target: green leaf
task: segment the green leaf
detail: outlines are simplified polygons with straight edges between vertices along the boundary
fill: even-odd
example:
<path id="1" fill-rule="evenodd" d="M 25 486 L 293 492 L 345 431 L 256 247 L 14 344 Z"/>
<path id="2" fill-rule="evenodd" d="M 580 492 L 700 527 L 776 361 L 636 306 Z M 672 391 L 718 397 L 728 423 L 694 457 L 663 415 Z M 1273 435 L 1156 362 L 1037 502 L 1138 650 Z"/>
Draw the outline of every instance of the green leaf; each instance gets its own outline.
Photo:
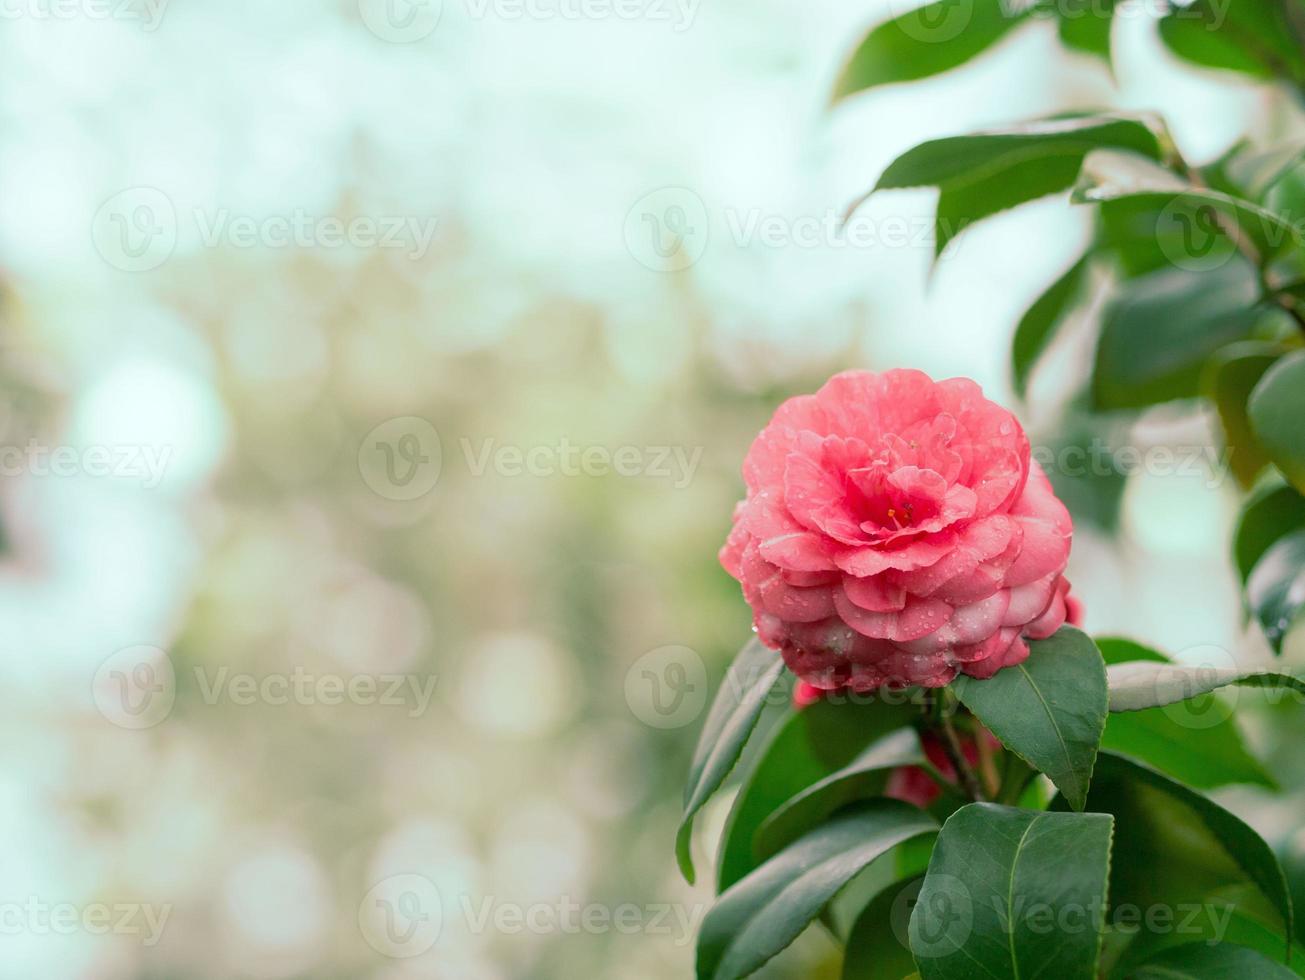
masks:
<path id="1" fill-rule="evenodd" d="M 1260 317 L 1258 280 L 1253 268 L 1238 259 L 1218 268 L 1202 272 L 1173 268 L 1132 281 L 1105 315 L 1095 357 L 1092 387 L 1095 406 L 1107 410 L 1144 407 L 1168 400 L 1197 396 L 1204 359 L 1224 345 L 1248 337 Z"/>
<path id="2" fill-rule="evenodd" d="M 764 821 L 757 834 L 755 852 L 763 859 L 779 851 L 847 804 L 882 792 L 892 771 L 903 766 L 924 766 L 928 764 L 916 732 L 912 729 L 903 729 L 875 741 L 846 766 L 813 784 L 781 805 Z"/>
<path id="3" fill-rule="evenodd" d="M 977 802 L 958 810 L 942 828 L 910 925 L 911 945 L 923 980 L 972 980 L 976 977 L 1054 977 L 1058 980 L 1094 980 L 1099 952 L 1111 846 L 1112 819 L 1108 815 L 1036 812 Z M 1058 917 L 1074 928 L 1055 927 Z"/>
<path id="4" fill-rule="evenodd" d="M 1225 263 L 1235 252 L 1239 234 L 1263 257 L 1271 257 L 1297 241 L 1296 229 L 1290 221 L 1251 201 L 1195 185 L 1167 169 L 1148 160 L 1112 150 L 1097 150 L 1086 157 L 1073 199 L 1080 203 L 1100 203 L 1127 199 L 1159 208 L 1161 226 L 1156 229 L 1157 236 L 1165 233 L 1164 222 L 1176 222 L 1184 233 L 1183 246 L 1169 257 L 1177 267 L 1200 271 Z"/>
<path id="5" fill-rule="evenodd" d="M 1305 490 L 1305 418 L 1305 351 L 1296 351 L 1280 360 L 1266 372 L 1251 394 L 1248 410 L 1256 438 L 1272 460 L 1298 490 Z"/>
<path id="6" fill-rule="evenodd" d="M 1234 717 L 1227 713 L 1222 716 L 1215 710 L 1199 713 L 1176 712 L 1161 706 L 1126 712 L 1112 712 L 1108 717 L 1101 748 L 1141 761 L 1186 784 L 1205 789 L 1240 783 L 1276 788 L 1276 783 L 1247 749 Z M 1132 662 L 1169 663 L 1168 658 L 1150 648 L 1129 639 L 1110 637 L 1095 639 L 1107 665 L 1108 678 L 1111 665 Z"/>
<path id="7" fill-rule="evenodd" d="M 935 254 L 939 254 L 956 234 L 978 220 L 1023 203 L 1072 187 L 1085 155 L 1095 148 L 1110 147 L 1159 158 L 1162 153 L 1162 135 L 1144 118 L 1117 114 L 1034 121 L 1015 127 L 929 141 L 915 147 L 898 157 L 884 172 L 871 193 L 889 189 L 932 186 L 940 190 L 936 221 Z"/>
<path id="8" fill-rule="evenodd" d="M 992 45 L 1028 16 L 1028 10 L 1010 8 L 1000 0 L 935 0 L 874 28 L 861 42 L 840 74 L 833 93 L 833 102 L 876 86 L 925 78 L 958 67 Z"/>
<path id="9" fill-rule="evenodd" d="M 1022 397 L 1026 394 L 1029 377 L 1036 362 L 1053 340 L 1057 329 L 1078 299 L 1090 265 L 1085 255 L 1077 261 L 1044 292 L 1023 315 L 1017 327 L 1012 344 L 1012 366 L 1015 390 Z"/>
<path id="10" fill-rule="evenodd" d="M 1261 483 L 1252 493 L 1243 506 L 1234 535 L 1234 557 L 1242 582 L 1246 581 L 1255 565 L 1272 544 L 1291 531 L 1305 528 L 1305 498 L 1276 475 Z"/>
<path id="11" fill-rule="evenodd" d="M 860 703 L 835 704 L 823 699 L 800 710 L 792 711 L 776 728 L 747 775 L 732 808 L 723 833 L 716 887 L 721 894 L 759 865 L 756 836 L 764 821 L 788 800 L 851 763 L 862 750 L 894 730 L 910 724 L 920 711 L 912 704 Z"/>
<path id="12" fill-rule="evenodd" d="M 1246 584 L 1247 600 L 1253 614 L 1260 623 L 1267 639 L 1276 653 L 1280 653 L 1285 637 L 1305 606 L 1305 530 L 1299 530 L 1281 538 L 1268 549 L 1253 568 Z"/>
<path id="13" fill-rule="evenodd" d="M 754 638 L 745 645 L 730 667 L 713 703 L 695 752 L 685 790 L 683 815 L 676 842 L 677 859 L 682 873 L 691 884 L 696 878 L 690 849 L 693 821 L 697 813 L 722 784 L 737 761 L 784 666 L 781 658 Z"/>
<path id="14" fill-rule="evenodd" d="M 881 980 L 886 977 L 905 977 L 914 972 L 916 965 L 909 948 L 908 922 L 911 904 L 918 894 L 924 878 L 920 875 L 897 883 L 877 895 L 866 906 L 854 925 L 845 947 L 842 980 Z"/>
<path id="15" fill-rule="evenodd" d="M 1238 72 L 1262 79 L 1280 78 L 1300 80 L 1305 74 L 1305 60 L 1292 41 L 1293 34 L 1278 4 L 1269 2 L 1233 3 L 1197 0 L 1190 5 L 1172 7 L 1172 12 L 1160 22 L 1160 35 L 1172 52 L 1188 61 L 1201 66 Z"/>
<path id="16" fill-rule="evenodd" d="M 1100 755 L 1088 802 L 1089 811 L 1115 815 L 1115 835 L 1110 887 L 1111 906 L 1164 907 L 1176 913 L 1180 906 L 1228 906 L 1245 915 L 1260 901 L 1257 912 L 1270 919 L 1285 938 L 1292 930 L 1292 912 L 1285 877 L 1271 848 L 1242 820 L 1203 796 L 1151 768 L 1104 750 Z M 1153 953 L 1157 946 L 1172 945 L 1172 932 L 1136 931 L 1121 962 L 1134 963 Z M 1232 898 L 1229 890 L 1251 884 L 1253 891 Z M 1060 796 L 1052 804 L 1053 809 L 1066 810 L 1069 803 Z M 1286 954 L 1290 943 L 1283 937 L 1280 953 Z"/>
<path id="17" fill-rule="evenodd" d="M 1078 810 L 1083 808 L 1106 719 L 1107 698 L 1106 673 L 1101 654 L 1087 635 L 1068 625 L 1046 640 L 1030 641 L 1030 655 L 1024 663 L 1001 670 L 989 680 L 960 677 L 951 685 L 960 699 L 1003 744 L 1033 768 L 1046 774 Z"/>
<path id="18" fill-rule="evenodd" d="M 1113 0 L 1061 0 L 1055 5 L 1059 16 L 1058 30 L 1061 41 L 1068 48 L 1101 58 L 1109 65 L 1111 58 L 1111 36 L 1114 7 Z"/>
<path id="19" fill-rule="evenodd" d="M 1202 383 L 1203 393 L 1216 405 L 1223 429 L 1225 445 L 1228 450 L 1228 464 L 1235 477 L 1243 487 L 1249 487 L 1269 460 L 1255 438 L 1247 409 L 1247 404 L 1252 390 L 1264 374 L 1282 354 L 1282 346 L 1268 342 L 1244 341 L 1221 349 L 1211 356 L 1204 369 Z"/>
<path id="20" fill-rule="evenodd" d="M 895 800 L 879 799 L 858 805 L 818 828 L 761 866 L 725 893 L 704 919 L 698 943 L 697 970 L 698 980 L 732 980 L 749 975 L 789 945 L 819 914 L 832 897 L 860 871 L 899 844 L 936 831 L 937 823 L 922 811 Z"/>
<path id="21" fill-rule="evenodd" d="M 1286 673 L 1255 668 L 1225 667 L 1208 665 L 1192 666 L 1180 664 L 1141 661 L 1109 665 L 1107 669 L 1109 688 L 1109 705 L 1111 712 L 1127 712 L 1172 705 L 1230 685 L 1278 690 L 1292 690 L 1305 694 L 1305 680 Z"/>
<path id="22" fill-rule="evenodd" d="M 1249 948 L 1228 944 L 1210 945 L 1204 941 L 1172 947 L 1148 961 L 1131 973 L 1131 980 L 1295 980 L 1296 974 L 1282 965 Z"/>

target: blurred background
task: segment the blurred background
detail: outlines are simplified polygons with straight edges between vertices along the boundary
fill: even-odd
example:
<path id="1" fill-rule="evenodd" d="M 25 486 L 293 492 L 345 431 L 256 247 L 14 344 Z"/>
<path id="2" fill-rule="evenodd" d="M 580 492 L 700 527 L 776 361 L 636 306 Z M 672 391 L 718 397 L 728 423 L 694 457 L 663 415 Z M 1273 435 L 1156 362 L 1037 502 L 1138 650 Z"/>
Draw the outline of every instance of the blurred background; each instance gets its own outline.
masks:
<path id="1" fill-rule="evenodd" d="M 840 217 L 895 155 L 920 140 L 1039 114 L 1110 105 L 1163 111 L 1190 160 L 1209 160 L 1241 136 L 1279 135 L 1300 124 L 1272 94 L 1179 67 L 1159 49 L 1148 16 L 1117 17 L 1118 72 L 1061 52 L 1050 24 L 1033 24 L 961 72 L 828 108 L 828 90 L 846 52 L 893 4 L 782 0 L 5 0 L 0 8 L 0 530 L 0 700 L 0 977 L 88 978 L 330 977 L 451 980 L 687 977 L 711 885 L 685 886 L 671 857 L 682 779 L 710 692 L 749 630 L 749 611 L 714 556 L 728 529 L 743 452 L 779 402 L 848 367 L 918 366 L 937 377 L 967 374 L 1012 407 L 1006 351 L 1019 312 L 1078 254 L 1089 220 L 1058 198 L 1002 215 L 964 235 L 933 269 L 930 194 L 877 196 L 841 231 Z M 1055 474 L 1078 522 L 1071 574 L 1093 632 L 1125 632 L 1174 652 L 1213 647 L 1243 659 L 1265 656 L 1262 639 L 1243 627 L 1226 546 L 1238 492 L 1208 458 L 1179 472 L 1110 459 L 1100 472 Z M 1086 352 L 1070 338 L 1018 411 L 1036 440 L 1105 438 L 1107 446 L 1213 445 L 1204 416 L 1150 415 L 1131 433 L 1076 419 L 1072 399 Z M 1246 791 L 1230 803 L 1290 852 L 1297 804 Z M 813 932 L 766 970 L 768 977 L 836 976 L 834 946 Z M 1265 714 L 1250 733 L 1265 752 L 1290 739 Z M 727 799 L 708 810 L 699 846 L 723 821 Z"/>

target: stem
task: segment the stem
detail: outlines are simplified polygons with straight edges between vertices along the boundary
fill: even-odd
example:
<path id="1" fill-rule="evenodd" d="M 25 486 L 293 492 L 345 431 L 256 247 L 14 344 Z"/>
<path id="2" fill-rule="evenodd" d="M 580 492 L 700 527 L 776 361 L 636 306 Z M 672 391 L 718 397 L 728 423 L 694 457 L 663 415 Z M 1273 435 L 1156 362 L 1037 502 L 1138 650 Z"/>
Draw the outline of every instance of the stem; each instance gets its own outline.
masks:
<path id="1" fill-rule="evenodd" d="M 982 801 L 987 799 L 979 780 L 966 759 L 958 737 L 945 706 L 939 714 L 938 729 L 941 735 L 943 749 L 957 774 L 961 786 L 969 798 L 974 801 Z"/>

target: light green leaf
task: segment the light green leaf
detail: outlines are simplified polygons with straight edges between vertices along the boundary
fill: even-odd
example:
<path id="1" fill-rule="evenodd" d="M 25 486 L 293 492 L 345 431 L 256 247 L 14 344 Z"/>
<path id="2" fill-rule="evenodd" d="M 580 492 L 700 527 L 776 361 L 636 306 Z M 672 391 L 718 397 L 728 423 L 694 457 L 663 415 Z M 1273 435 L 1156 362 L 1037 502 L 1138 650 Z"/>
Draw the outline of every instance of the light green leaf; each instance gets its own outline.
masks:
<path id="1" fill-rule="evenodd" d="M 1108 815 L 1037 812 L 977 802 L 958 810 L 943 827 L 910 923 L 911 946 L 923 980 L 972 980 L 977 977 L 1054 977 L 1058 980 L 1095 980 L 1110 861 L 1112 820 Z M 1074 928 L 1055 928 L 1058 918 Z"/>
<path id="2" fill-rule="evenodd" d="M 989 680 L 960 677 L 951 685 L 960 699 L 1005 746 L 1038 771 L 1045 773 L 1078 810 L 1086 799 L 1094 763 L 1106 720 L 1107 698 L 1106 673 L 1101 654 L 1087 635 L 1068 625 L 1046 640 L 1030 641 L 1030 655 L 1024 663 L 1001 670 Z"/>
<path id="3" fill-rule="evenodd" d="M 1305 694 L 1305 680 L 1285 673 L 1260 669 L 1203 665 L 1199 666 L 1142 661 L 1110 665 L 1107 669 L 1109 692 L 1109 707 L 1112 712 L 1127 712 L 1175 704 L 1230 685 L 1281 690 L 1292 690 Z"/>
<path id="4" fill-rule="evenodd" d="M 1114 7 L 1113 0 L 1061 0 L 1055 6 L 1059 16 L 1058 30 L 1061 41 L 1068 48 L 1101 58 L 1109 65 L 1111 60 L 1111 38 Z"/>
<path id="5" fill-rule="evenodd" d="M 833 93 L 833 102 L 876 86 L 925 78 L 958 67 L 992 45 L 1028 16 L 1027 8 L 1009 6 L 1001 0 L 935 0 L 874 28 L 861 42 L 840 74 Z"/>
<path id="6" fill-rule="evenodd" d="M 1256 438 L 1272 460 L 1298 490 L 1305 491 L 1305 384 L 1305 351 L 1297 351 L 1282 358 L 1266 372 L 1251 394 L 1248 410 Z"/>
<path id="7" fill-rule="evenodd" d="M 691 884 L 695 875 L 691 852 L 692 823 L 697 813 L 722 784 L 737 761 L 784 666 L 782 659 L 754 638 L 744 647 L 731 665 L 713 703 L 696 749 L 685 790 L 683 815 L 676 842 L 677 859 L 682 873 Z"/>
<path id="8" fill-rule="evenodd" d="M 761 866 L 725 893 L 704 919 L 698 942 L 697 971 L 698 980 L 733 980 L 749 975 L 789 945 L 820 913 L 827 903 L 861 870 L 899 844 L 937 831 L 937 823 L 922 811 L 896 800 L 878 799 L 858 805 L 816 829 Z"/>

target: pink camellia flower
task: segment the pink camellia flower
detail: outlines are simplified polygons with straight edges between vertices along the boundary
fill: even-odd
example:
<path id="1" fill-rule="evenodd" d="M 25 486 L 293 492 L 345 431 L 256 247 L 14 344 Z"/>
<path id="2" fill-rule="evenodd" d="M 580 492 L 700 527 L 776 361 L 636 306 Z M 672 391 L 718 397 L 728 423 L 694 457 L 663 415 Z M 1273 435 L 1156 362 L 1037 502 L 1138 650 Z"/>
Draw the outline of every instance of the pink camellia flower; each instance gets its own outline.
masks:
<path id="1" fill-rule="evenodd" d="M 734 526 L 719 556 L 724 568 L 741 583 L 762 642 L 779 651 L 798 677 L 816 689 L 864 692 L 888 685 L 942 687 L 960 672 L 983 679 L 1028 657 L 1027 639 L 1045 638 L 1065 623 L 1068 583 L 1063 576 L 1072 536 L 1071 519 L 1031 454 L 1027 437 L 1013 415 L 984 397 L 976 383 L 960 377 L 936 383 L 918 370 L 850 371 L 834 376 L 815 394 L 787 400 L 751 446 L 743 467 L 748 496 L 736 507 Z"/>

